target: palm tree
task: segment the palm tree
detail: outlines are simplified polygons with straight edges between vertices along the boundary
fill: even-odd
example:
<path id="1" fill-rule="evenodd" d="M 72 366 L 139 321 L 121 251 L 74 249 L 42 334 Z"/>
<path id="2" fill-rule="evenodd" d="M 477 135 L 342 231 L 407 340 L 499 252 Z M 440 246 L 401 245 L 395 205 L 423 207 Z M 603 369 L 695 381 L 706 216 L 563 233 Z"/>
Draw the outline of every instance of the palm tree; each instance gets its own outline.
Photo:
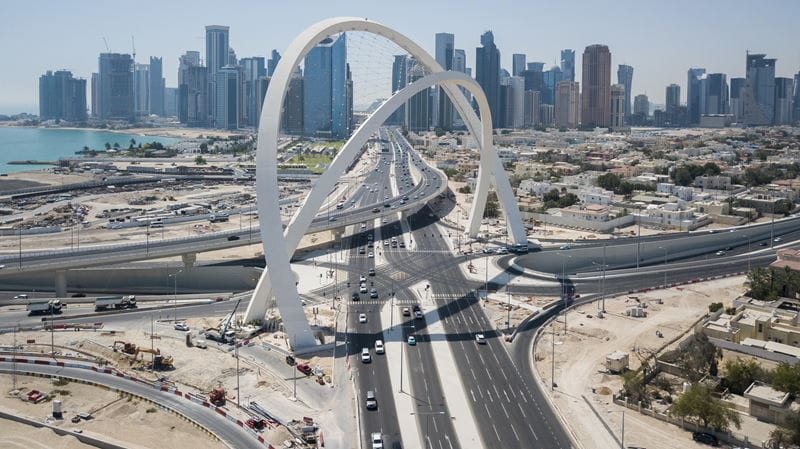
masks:
<path id="1" fill-rule="evenodd" d="M 133 138 L 131 138 L 130 141 L 130 146 L 133 147 L 136 145 L 136 140 Z"/>
<path id="2" fill-rule="evenodd" d="M 113 145 L 113 146 L 115 149 L 119 149 L 120 146 L 118 142 L 115 142 Z"/>
<path id="3" fill-rule="evenodd" d="M 85 145 L 84 144 L 82 152 L 83 151 L 85 153 L 89 151 L 89 147 Z"/>
<path id="4" fill-rule="evenodd" d="M 105 145 L 106 150 L 110 150 L 111 148 L 111 144 L 108 142 L 106 142 Z"/>

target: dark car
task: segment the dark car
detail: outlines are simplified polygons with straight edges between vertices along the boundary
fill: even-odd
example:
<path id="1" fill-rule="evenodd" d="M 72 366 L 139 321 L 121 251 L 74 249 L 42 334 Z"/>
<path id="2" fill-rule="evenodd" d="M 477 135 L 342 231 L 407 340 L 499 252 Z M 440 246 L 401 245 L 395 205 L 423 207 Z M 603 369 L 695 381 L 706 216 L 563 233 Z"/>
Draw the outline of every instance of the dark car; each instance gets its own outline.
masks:
<path id="1" fill-rule="evenodd" d="M 287 355 L 285 359 L 286 363 L 291 366 L 294 366 L 296 362 L 294 357 L 290 355 Z"/>
<path id="2" fill-rule="evenodd" d="M 719 446 L 718 438 L 713 435 L 705 432 L 694 432 L 692 436 L 694 441 L 716 447 Z"/>
<path id="3" fill-rule="evenodd" d="M 352 301 L 360 301 L 360 294 L 358 292 L 354 292 L 352 295 Z"/>
<path id="4" fill-rule="evenodd" d="M 228 241 L 235 241 L 240 240 L 240 237 L 235 235 L 232 235 L 227 238 Z"/>

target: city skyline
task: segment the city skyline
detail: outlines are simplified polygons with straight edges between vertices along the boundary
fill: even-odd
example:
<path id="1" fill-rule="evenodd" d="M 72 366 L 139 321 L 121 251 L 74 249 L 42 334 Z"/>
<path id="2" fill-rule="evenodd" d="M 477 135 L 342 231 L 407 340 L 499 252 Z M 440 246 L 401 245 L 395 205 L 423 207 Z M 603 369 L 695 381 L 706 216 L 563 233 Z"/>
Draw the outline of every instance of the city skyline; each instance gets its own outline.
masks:
<path id="1" fill-rule="evenodd" d="M 792 48 L 790 39 L 778 39 L 776 29 L 791 26 L 792 10 L 800 11 L 800 3 L 781 2 L 781 14 L 767 15 L 748 2 L 739 2 L 739 7 L 718 8 L 721 2 L 692 4 L 693 15 L 685 15 L 682 4 L 650 7 L 628 2 L 612 11 L 597 5 L 583 4 L 580 15 L 573 14 L 572 7 L 552 5 L 498 7 L 493 19 L 474 17 L 444 5 L 424 5 L 428 14 L 405 21 L 415 7 L 387 11 L 385 7 L 359 2 L 342 9 L 321 2 L 308 9 L 290 5 L 281 9 L 281 20 L 271 20 L 267 29 L 258 23 L 264 17 L 278 18 L 268 7 L 248 7 L 248 15 L 236 14 L 237 8 L 213 11 L 202 7 L 187 9 L 177 5 L 159 5 L 161 14 L 153 17 L 149 8 L 120 6 L 114 8 L 53 5 L 54 22 L 37 20 L 39 27 L 22 27 L 23 23 L 31 23 L 39 12 L 30 5 L 16 5 L 5 17 L 3 29 L 7 41 L 26 43 L 0 49 L 0 58 L 16 61 L 19 69 L 6 75 L 0 90 L 0 113 L 35 112 L 37 103 L 37 78 L 48 70 L 70 70 L 78 78 L 90 79 L 99 53 L 105 52 L 104 36 L 112 52 L 131 53 L 131 34 L 136 38 L 137 62 L 146 63 L 150 56 L 163 58 L 163 71 L 167 87 L 177 87 L 178 57 L 189 49 L 204 53 L 203 26 L 220 23 L 230 28 L 230 40 L 239 57 L 268 56 L 271 49 L 283 50 L 296 31 L 321 18 L 357 12 L 362 16 L 391 25 L 403 22 L 404 31 L 434 54 L 436 32 L 455 34 L 456 48 L 467 49 L 467 66 L 474 69 L 473 49 L 479 45 L 480 35 L 491 29 L 501 53 L 501 67 L 512 70 L 512 54 L 527 54 L 527 61 L 542 61 L 547 66 L 560 63 L 560 50 L 567 48 L 577 50 L 575 65 L 581 67 L 581 49 L 592 44 L 608 45 L 613 55 L 612 65 L 628 64 L 636 69 L 632 96 L 646 93 L 654 104 L 664 104 L 664 87 L 675 82 L 686 92 L 686 69 L 695 66 L 706 67 L 711 73 L 725 73 L 730 78 L 745 76 L 745 51 L 765 53 L 778 60 L 776 76 L 790 77 L 800 69 L 800 54 Z M 608 20 L 620 20 L 617 9 L 621 9 L 630 22 L 630 28 L 603 26 Z M 681 32 L 661 26 L 670 17 L 682 20 Z M 701 18 L 712 12 L 718 15 L 718 24 L 710 28 Z M 141 25 L 145 19 L 159 33 L 150 33 Z M 121 14 L 132 20 L 118 23 L 109 20 Z M 535 27 L 524 26 L 531 17 L 537 18 Z M 638 33 L 647 33 L 648 39 L 633 38 Z M 169 19 L 181 13 L 180 24 Z M 76 21 L 94 26 L 74 27 Z M 570 33 L 562 32 L 571 23 Z M 449 17 L 447 23 L 436 17 Z"/>

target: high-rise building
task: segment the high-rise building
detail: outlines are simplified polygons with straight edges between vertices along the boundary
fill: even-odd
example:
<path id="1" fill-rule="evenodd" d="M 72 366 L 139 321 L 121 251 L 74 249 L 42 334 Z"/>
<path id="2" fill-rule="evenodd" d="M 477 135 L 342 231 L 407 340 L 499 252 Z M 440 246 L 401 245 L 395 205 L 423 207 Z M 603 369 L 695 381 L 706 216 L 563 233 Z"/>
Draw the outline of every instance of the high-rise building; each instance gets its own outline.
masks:
<path id="1" fill-rule="evenodd" d="M 508 116 L 509 120 L 508 126 L 518 129 L 523 128 L 525 123 L 524 106 L 525 99 L 524 78 L 517 76 L 512 76 L 509 81 L 508 87 L 509 93 L 509 112 Z"/>
<path id="2" fill-rule="evenodd" d="M 607 46 L 597 44 L 586 47 L 583 54 L 582 69 L 582 83 L 583 87 L 581 102 L 581 126 L 585 128 L 609 127 L 611 120 L 611 54 Z"/>
<path id="3" fill-rule="evenodd" d="M 690 68 L 687 73 L 687 104 L 689 124 L 692 125 L 697 125 L 700 123 L 701 109 L 700 105 L 701 103 L 701 78 L 707 71 L 703 68 Z"/>
<path id="4" fill-rule="evenodd" d="M 726 75 L 721 73 L 714 73 L 701 76 L 700 81 L 700 115 L 706 115 L 729 114 L 729 90 Z"/>
<path id="5" fill-rule="evenodd" d="M 99 73 L 93 72 L 91 78 L 91 116 L 95 118 L 99 116 Z"/>
<path id="6" fill-rule="evenodd" d="M 522 71 L 526 70 L 526 54 L 512 54 L 512 76 L 519 76 Z"/>
<path id="7" fill-rule="evenodd" d="M 149 113 L 161 116 L 165 115 L 164 94 L 165 84 L 165 80 L 163 76 L 163 71 L 162 58 L 158 57 L 149 57 L 149 101 Z"/>
<path id="8" fill-rule="evenodd" d="M 552 126 L 554 119 L 554 106 L 547 104 L 541 104 L 539 108 L 539 120 L 538 125 L 545 127 Z"/>
<path id="9" fill-rule="evenodd" d="M 304 131 L 303 121 L 304 119 L 304 79 L 298 67 L 291 78 L 284 103 L 284 110 L 282 120 L 284 132 L 288 134 L 297 135 L 302 135 Z M 266 86 L 263 91 L 266 93 Z"/>
<path id="10" fill-rule="evenodd" d="M 540 91 L 536 91 L 526 90 L 524 93 L 524 126 L 529 128 L 539 124 L 540 112 Z"/>
<path id="11" fill-rule="evenodd" d="M 769 125 L 774 123 L 775 101 L 775 67 L 776 59 L 767 59 L 765 54 L 748 54 L 746 56 L 746 82 L 743 103 L 745 123 L 749 125 Z"/>
<path id="12" fill-rule="evenodd" d="M 39 116 L 41 120 L 59 120 L 82 123 L 87 120 L 86 103 L 86 80 L 73 78 L 71 71 L 61 70 L 56 72 L 48 71 L 39 78 Z"/>
<path id="13" fill-rule="evenodd" d="M 149 84 L 150 80 L 149 65 L 145 64 L 135 64 L 134 71 L 134 105 L 135 115 L 139 118 L 143 117 L 149 114 L 149 103 L 150 93 Z"/>
<path id="14" fill-rule="evenodd" d="M 234 130 L 239 128 L 240 124 L 240 119 L 241 105 L 240 101 L 241 83 L 240 71 L 238 67 L 230 65 L 217 69 L 215 85 L 216 90 L 215 93 L 216 98 L 215 102 L 216 108 L 215 115 L 215 128 L 222 129 Z"/>
<path id="15" fill-rule="evenodd" d="M 216 119 L 216 113 L 217 109 L 216 105 L 217 91 L 215 84 L 217 79 L 216 75 L 217 71 L 229 64 L 229 26 L 210 25 L 205 27 L 206 35 L 205 34 L 206 52 L 205 63 L 208 71 L 207 76 L 209 85 L 207 90 L 209 93 L 207 99 L 209 103 L 207 109 L 211 117 L 213 123 Z"/>
<path id="16" fill-rule="evenodd" d="M 178 78 L 178 83 L 179 85 L 184 83 L 184 78 L 189 67 L 195 67 L 200 66 L 200 53 L 196 51 L 185 51 L 187 52 L 179 57 Z"/>
<path id="17" fill-rule="evenodd" d="M 453 115 L 454 111 L 452 103 L 442 88 L 439 87 L 434 90 L 434 109 L 433 120 L 437 127 L 446 130 L 452 130 L 453 124 Z M 454 35 L 447 33 L 437 33 L 435 37 L 435 59 L 441 65 L 444 70 L 453 70 L 454 46 Z"/>
<path id="18" fill-rule="evenodd" d="M 800 123 L 800 71 L 794 77 L 794 91 L 793 114 L 793 123 Z"/>
<path id="19" fill-rule="evenodd" d="M 618 84 L 625 86 L 625 116 L 630 117 L 631 113 L 632 83 L 634 68 L 628 65 L 620 64 L 618 67 L 617 77 L 618 75 Z"/>
<path id="20" fill-rule="evenodd" d="M 453 66 L 453 70 L 466 74 L 470 77 L 470 72 L 466 65 L 466 52 L 462 49 L 454 49 Z M 464 129 L 465 125 L 461 116 L 454 110 L 453 115 L 453 127 L 459 129 Z M 460 90 L 470 104 L 472 101 L 472 97 L 471 92 L 462 87 Z"/>
<path id="21" fill-rule="evenodd" d="M 258 107 L 261 102 L 257 84 L 259 79 L 266 76 L 266 72 L 265 61 L 263 57 L 240 58 L 239 64 L 242 72 L 242 100 L 243 104 L 242 113 L 242 124 L 247 126 L 256 127 L 258 126 L 259 111 Z"/>
<path id="22" fill-rule="evenodd" d="M 625 86 L 621 84 L 615 84 L 611 86 L 611 117 L 610 128 L 613 130 L 620 130 L 624 128 L 626 124 L 625 119 Z"/>
<path id="23" fill-rule="evenodd" d="M 578 128 L 580 109 L 579 111 L 580 91 L 580 86 L 578 82 L 564 80 L 557 83 L 556 87 L 555 96 L 554 120 L 557 127 L 562 128 Z"/>
<path id="24" fill-rule="evenodd" d="M 134 107 L 133 60 L 129 54 L 107 53 L 101 53 L 98 58 L 99 66 L 98 89 L 98 118 L 102 120 L 115 120 L 134 121 Z"/>
<path id="25" fill-rule="evenodd" d="M 676 84 L 671 84 L 667 86 L 665 100 L 666 105 L 664 113 L 664 123 L 668 122 L 674 125 L 678 125 L 676 119 L 678 110 L 680 106 L 680 86 Z"/>
<path id="26" fill-rule="evenodd" d="M 528 62 L 526 65 L 528 70 L 534 71 L 543 72 L 545 63 L 543 62 Z"/>
<path id="27" fill-rule="evenodd" d="M 228 56 L 227 61 L 228 59 L 228 65 L 234 66 L 238 65 L 238 59 L 235 50 L 231 47 L 229 47 L 228 52 Z"/>
<path id="28" fill-rule="evenodd" d="M 633 113 L 631 117 L 630 125 L 637 125 L 641 126 L 646 124 L 648 120 L 649 114 L 649 100 L 646 94 L 641 94 L 634 97 L 633 109 Z"/>
<path id="29" fill-rule="evenodd" d="M 200 65 L 200 53 L 196 51 L 188 51 L 179 58 L 178 83 L 178 97 L 177 114 L 180 122 L 193 127 L 201 127 L 208 126 L 210 113 L 208 109 L 211 101 L 208 96 L 216 94 L 208 92 L 211 84 L 208 79 L 208 68 Z"/>
<path id="30" fill-rule="evenodd" d="M 792 117 L 794 96 L 793 79 L 791 78 L 777 77 L 775 80 L 775 103 L 774 124 L 779 125 L 792 124 Z"/>
<path id="31" fill-rule="evenodd" d="M 178 109 L 178 88 L 170 87 L 165 87 L 164 92 L 164 111 L 163 115 L 167 117 L 176 117 Z"/>
<path id="32" fill-rule="evenodd" d="M 337 36 L 326 38 L 309 51 L 305 58 L 304 65 L 303 125 L 305 135 L 325 136 L 343 140 L 349 136 L 352 124 L 352 90 L 347 87 L 350 80 L 348 66 L 346 60 L 346 35 L 342 33 Z"/>
<path id="33" fill-rule="evenodd" d="M 410 98 L 406 104 L 406 125 L 408 130 L 417 132 L 424 131 L 428 131 L 430 127 L 430 117 L 429 117 L 431 97 L 431 89 L 424 89 Z M 408 82 L 411 83 L 425 76 L 425 71 L 423 66 L 414 58 L 410 58 L 408 68 Z"/>
<path id="34" fill-rule="evenodd" d="M 408 78 L 408 70 L 409 60 L 408 55 L 404 54 L 400 55 L 395 55 L 392 68 L 392 95 L 401 90 L 406 86 Z M 389 124 L 405 126 L 405 104 L 396 109 L 387 121 Z"/>
<path id="35" fill-rule="evenodd" d="M 746 78 L 731 78 L 730 83 L 730 112 L 734 117 L 734 121 L 738 123 L 742 122 L 744 118 L 743 99 L 744 94 L 743 90 L 746 84 Z"/>
<path id="36" fill-rule="evenodd" d="M 572 82 L 575 81 L 575 51 L 571 49 L 565 49 L 561 51 L 561 69 L 563 73 L 563 80 Z"/>
<path id="37" fill-rule="evenodd" d="M 267 60 L 267 64 L 266 68 L 268 77 L 272 77 L 275 70 L 281 58 L 280 54 L 277 50 L 273 49 L 271 52 L 270 58 Z"/>
<path id="38" fill-rule="evenodd" d="M 481 37 L 481 47 L 476 47 L 476 80 L 483 90 L 486 96 L 493 119 L 493 126 L 498 127 L 497 120 L 500 116 L 500 52 L 495 44 L 492 31 L 486 31 Z"/>
<path id="39" fill-rule="evenodd" d="M 542 104 L 546 104 L 555 105 L 555 95 L 556 85 L 563 80 L 563 74 L 559 66 L 553 66 L 547 71 L 543 73 L 543 86 L 541 98 Z"/>

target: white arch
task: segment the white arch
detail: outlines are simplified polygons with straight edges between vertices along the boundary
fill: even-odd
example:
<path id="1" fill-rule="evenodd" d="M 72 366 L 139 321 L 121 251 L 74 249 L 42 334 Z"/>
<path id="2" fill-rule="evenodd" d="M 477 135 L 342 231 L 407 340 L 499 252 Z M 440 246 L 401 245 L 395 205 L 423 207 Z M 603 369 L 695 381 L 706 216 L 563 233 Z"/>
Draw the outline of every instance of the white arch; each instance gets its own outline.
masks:
<path id="1" fill-rule="evenodd" d="M 365 142 L 391 114 L 413 95 L 426 88 L 440 83 L 480 145 L 481 159 L 478 182 L 467 233 L 474 236 L 478 233 L 490 181 L 494 179 L 512 237 L 516 243 L 526 242 L 525 232 L 511 188 L 500 161 L 492 147 L 492 123 L 487 101 L 483 92 L 474 80 L 459 72 L 444 72 L 440 65 L 426 52 L 406 37 L 380 24 L 357 18 L 336 18 L 322 21 L 308 28 L 294 40 L 282 57 L 271 79 L 262 110 L 258 139 L 257 162 L 257 198 L 263 246 L 267 266 L 256 288 L 245 317 L 245 321 L 262 320 L 266 311 L 271 285 L 274 290 L 285 328 L 295 348 L 314 345 L 314 340 L 300 303 L 289 262 L 296 248 L 327 195 Z M 311 48 L 328 36 L 345 31 L 366 31 L 387 37 L 406 50 L 433 73 L 411 84 L 391 97 L 368 118 L 351 137 L 323 175 L 319 179 L 286 229 L 282 232 L 278 202 L 277 165 L 277 141 L 281 118 L 280 112 L 292 71 Z M 468 88 L 476 100 L 483 120 L 479 119 L 457 86 Z"/>

